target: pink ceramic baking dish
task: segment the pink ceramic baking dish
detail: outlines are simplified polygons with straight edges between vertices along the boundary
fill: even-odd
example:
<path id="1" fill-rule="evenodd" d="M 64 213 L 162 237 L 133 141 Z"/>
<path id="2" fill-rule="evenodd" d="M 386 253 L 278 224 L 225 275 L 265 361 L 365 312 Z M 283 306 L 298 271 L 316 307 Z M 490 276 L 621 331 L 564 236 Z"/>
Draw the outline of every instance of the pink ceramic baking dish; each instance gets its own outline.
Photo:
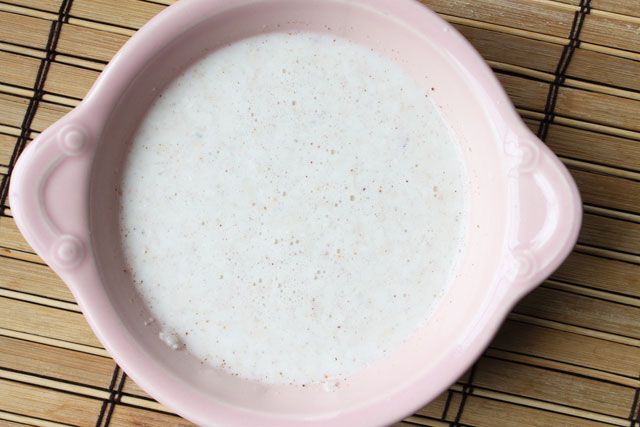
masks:
<path id="1" fill-rule="evenodd" d="M 161 403 L 200 425 L 293 426 L 299 424 L 333 426 L 385 425 L 406 416 L 436 397 L 461 375 L 483 351 L 512 306 L 558 267 L 574 245 L 581 220 L 581 203 L 576 187 L 564 166 L 524 125 L 492 72 L 466 40 L 448 24 L 417 2 L 406 0 L 182 0 L 150 21 L 115 56 L 79 107 L 45 131 L 23 152 L 13 173 L 10 192 L 12 210 L 19 228 L 33 248 L 66 282 L 100 341 L 132 378 Z M 386 359 L 378 361 L 352 377 L 348 384 L 328 393 L 320 387 L 273 386 L 249 382 L 204 366 L 184 351 L 173 351 L 159 341 L 155 327 L 143 325 L 147 314 L 136 295 L 123 266 L 117 221 L 117 198 L 114 190 L 120 175 L 125 148 L 142 116 L 164 85 L 196 59 L 219 46 L 259 33 L 300 30 L 332 33 L 366 45 L 396 60 L 432 94 L 462 146 L 469 182 L 469 231 L 456 280 L 451 284 L 427 325 Z"/>

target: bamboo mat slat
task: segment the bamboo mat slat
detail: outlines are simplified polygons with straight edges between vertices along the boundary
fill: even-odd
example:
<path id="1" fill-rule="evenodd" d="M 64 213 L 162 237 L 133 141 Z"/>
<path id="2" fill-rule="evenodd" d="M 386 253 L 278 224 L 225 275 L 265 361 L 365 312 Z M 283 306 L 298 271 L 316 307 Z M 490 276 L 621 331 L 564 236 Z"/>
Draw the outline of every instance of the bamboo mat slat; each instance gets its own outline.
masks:
<path id="1" fill-rule="evenodd" d="M 74 302 L 73 296 L 64 283 L 45 265 L 13 259 L 8 257 L 0 257 L 0 288 L 36 295 L 40 295 L 45 297 L 68 302 Z"/>
<path id="2" fill-rule="evenodd" d="M 472 0 L 453 1 L 445 0 L 421 0 L 426 5 L 440 13 L 462 17 L 479 21 L 487 22 L 562 37 L 568 37 L 573 17 L 573 11 L 559 3 L 551 2 L 537 2 L 525 0 L 507 0 L 485 1 L 480 2 Z M 539 22 L 544 22 L 546 26 L 540 27 Z"/>
<path id="3" fill-rule="evenodd" d="M 132 395 L 146 398 L 151 399 L 151 397 L 134 382 L 129 378 L 127 378 L 123 388 L 123 393 Z"/>
<path id="4" fill-rule="evenodd" d="M 592 6 L 596 9 L 598 9 L 622 14 L 632 16 L 640 17 L 640 3 L 634 0 L 592 0 Z"/>
<path id="5" fill-rule="evenodd" d="M 25 424 L 11 421 L 5 420 L 0 420 L 0 427 L 19 427 L 28 426 L 28 424 Z"/>
<path id="6" fill-rule="evenodd" d="M 31 128 L 39 132 L 43 131 L 49 126 L 54 123 L 73 109 L 68 106 L 56 104 L 48 102 L 40 102 L 37 111 L 33 120 Z"/>
<path id="7" fill-rule="evenodd" d="M 32 252 L 32 250 L 23 237 L 17 228 L 14 221 L 10 218 L 0 216 L 0 246 L 23 251 Z"/>
<path id="8" fill-rule="evenodd" d="M 631 253 L 635 255 L 640 255 L 640 224 L 632 222 L 586 213 L 583 217 L 583 224 L 581 232 L 579 236 L 579 243 L 585 244 L 616 251 Z"/>
<path id="9" fill-rule="evenodd" d="M 635 338 L 640 338 L 640 308 L 584 296 L 545 287 L 539 287 L 522 300 L 514 309 L 515 313 L 523 314 L 567 324 L 591 328 L 608 333 Z"/>
<path id="10" fill-rule="evenodd" d="M 571 168 L 571 173 L 578 185 L 585 203 L 601 206 L 606 206 L 613 209 L 636 213 L 640 212 L 640 182 L 629 179 L 609 176 L 602 174 L 583 171 Z"/>
<path id="11" fill-rule="evenodd" d="M 464 25 L 454 25 L 472 43 L 485 59 L 548 72 L 554 72 L 562 52 L 562 45 L 554 43 L 496 31 Z M 504 46 L 511 46 L 505 50 Z"/>
<path id="12" fill-rule="evenodd" d="M 515 405 L 491 399 L 474 396 L 469 396 L 465 402 L 465 409 L 460 420 L 460 422 L 466 425 L 483 425 L 487 420 L 487 413 L 493 414 L 491 420 L 491 425 L 495 427 L 512 427 L 526 420 L 528 426 L 543 427 L 555 426 L 574 427 L 601 427 L 610 426 L 610 424 L 603 423 L 586 419 L 569 416 L 548 411 L 543 411 L 522 405 Z"/>
<path id="13" fill-rule="evenodd" d="M 542 360 L 560 361 L 574 365 L 612 373 L 631 378 L 636 377 L 640 360 L 640 355 L 636 347 L 587 336 L 555 330 L 550 328 L 530 325 L 522 322 L 508 320 L 504 325 L 492 343 L 491 348 L 538 357 Z"/>
<path id="14" fill-rule="evenodd" d="M 599 52 L 591 51 L 583 49 L 577 49 L 569 66 L 567 74 L 572 77 L 592 81 L 599 82 L 606 85 L 628 88 L 636 91 L 640 90 L 640 79 L 637 78 L 640 73 L 640 62 L 632 59 L 614 56 Z"/>
<path id="15" fill-rule="evenodd" d="M 73 4 L 73 16 L 99 22 L 135 29 L 139 28 L 152 17 L 165 8 L 161 5 L 152 3 L 139 1 L 133 2 L 115 2 L 111 0 L 75 0 Z"/>
<path id="16" fill-rule="evenodd" d="M 432 403 L 397 425 L 402 426 L 622 426 L 639 427 L 640 347 L 640 77 L 640 3 L 636 0 L 591 0 L 591 11 L 580 10 L 581 0 L 421 0 L 458 28 L 488 61 L 530 127 L 536 132 L 545 116 L 549 91 L 557 82 L 559 90 L 546 141 L 569 168 L 581 190 L 586 212 L 577 248 L 549 280 L 520 302 L 478 363 Z M 153 400 L 115 365 L 87 326 L 65 285 L 37 257 L 16 229 L 8 203 L 0 208 L 0 425 L 149 425 L 190 425 Z M 80 102 L 106 63 L 133 32 L 172 0 L 0 0 L 0 180 L 5 187 L 18 135 L 32 138 Z M 35 94 L 37 74 L 43 60 L 49 65 L 35 116 L 27 129 L 21 129 L 28 106 Z M 47 41 L 62 4 L 71 3 L 68 19 L 63 19 L 54 54 L 47 58 Z M 580 41 L 571 53 L 565 74 L 558 84 L 555 73 L 571 36 Z M 585 18 L 579 33 L 570 34 L 575 18 Z"/>
<path id="17" fill-rule="evenodd" d="M 5 3 L 21 6 L 29 7 L 37 10 L 41 10 L 56 13 L 59 9 L 63 0 L 39 0 L 35 1 L 31 0 L 4 0 Z"/>
<path id="18" fill-rule="evenodd" d="M 48 73 L 46 82 L 44 87 L 45 91 L 61 95 L 80 99 L 84 97 L 99 74 L 97 71 L 59 63 L 52 63 Z"/>
<path id="19" fill-rule="evenodd" d="M 524 78 L 507 74 L 497 73 L 498 78 L 516 106 L 530 110 L 542 112 L 545 108 L 546 96 L 549 90 L 549 83 Z"/>
<path id="20" fill-rule="evenodd" d="M 80 344 L 97 347 L 102 346 L 92 332 L 80 313 L 63 310 L 48 306 L 7 298 L 0 297 L 0 311 L 3 316 L 3 323 L 1 327 L 17 331 L 32 333 L 38 335 Z"/>
<path id="21" fill-rule="evenodd" d="M 100 400 L 78 396 L 74 394 L 61 392 L 49 388 L 0 379 L 0 410 L 20 414 L 27 414 L 31 417 L 62 423 L 74 425 L 92 425 L 98 417 L 101 406 Z"/>
<path id="22" fill-rule="evenodd" d="M 158 426 L 191 426 L 192 424 L 176 416 L 159 412 L 146 410 L 125 405 L 116 405 L 115 409 L 112 416 L 110 425 L 117 426 L 127 427 L 144 423 L 143 425 Z"/>
<path id="23" fill-rule="evenodd" d="M 590 379 L 561 372 L 555 372 L 526 365 L 485 357 L 479 361 L 474 379 L 474 386 L 508 393 L 576 408 L 623 418 L 627 416 L 634 397 L 634 392 L 633 388 Z M 562 394 L 557 393 L 558 388 L 562 390 Z"/>
<path id="24" fill-rule="evenodd" d="M 109 388 L 115 363 L 109 358 L 42 344 L 9 337 L 0 336 L 0 346 L 3 350 L 0 354 L 0 368 L 28 373 L 48 378 L 105 389 Z"/>
<path id="25" fill-rule="evenodd" d="M 565 361 L 561 361 L 524 354 L 520 354 L 491 347 L 484 352 L 486 356 L 527 366 L 536 367 L 557 372 L 563 372 L 569 374 L 606 382 L 611 384 L 615 384 L 636 389 L 640 383 L 640 381 L 617 374 L 603 371 L 584 366 L 575 365 Z"/>
<path id="26" fill-rule="evenodd" d="M 0 134 L 0 165 L 6 166 L 8 165 L 13 151 L 13 147 L 15 143 L 15 138 L 11 136 L 7 135 Z"/>
<path id="27" fill-rule="evenodd" d="M 615 96 L 585 91 L 572 88 L 562 87 L 559 92 L 556 108 L 557 113 L 567 117 L 584 120 L 588 120 L 592 122 L 636 131 L 640 131 L 640 126 L 637 113 L 640 109 L 640 101 L 632 99 L 627 99 Z"/>
<path id="28" fill-rule="evenodd" d="M 90 59 L 94 60 L 107 62 L 126 41 L 128 37 L 118 34 L 106 31 L 97 30 L 92 28 L 81 27 L 76 25 L 64 24 L 61 31 L 57 49 L 61 53 Z"/>
<path id="29" fill-rule="evenodd" d="M 640 266 L 632 263 L 616 260 L 594 256 L 574 251 L 557 271 L 553 274 L 552 278 L 562 281 L 587 287 L 624 295 L 640 298 Z"/>
<path id="30" fill-rule="evenodd" d="M 49 21 L 28 16 L 0 11 L 0 40 L 6 43 L 16 44 L 15 45 L 41 49 L 45 47 L 47 42 L 50 29 L 50 25 Z"/>
<path id="31" fill-rule="evenodd" d="M 0 93 L 0 114 L 3 124 L 15 127 L 19 127 L 26 112 L 28 104 L 28 99 L 21 97 Z"/>
<path id="32" fill-rule="evenodd" d="M 418 412 L 421 415 L 428 417 L 432 417 L 437 418 L 442 416 L 447 408 L 447 400 L 449 396 L 449 392 L 445 392 L 439 396 L 429 405 Z M 449 405 L 450 409 L 452 405 L 459 404 L 459 402 L 451 402 L 450 400 Z"/>
<path id="33" fill-rule="evenodd" d="M 618 19 L 607 16 L 601 16 L 591 15 L 586 18 L 585 26 L 581 34 L 581 39 L 587 42 L 603 45 L 607 45 L 613 47 L 636 52 L 640 52 L 640 39 L 636 36 L 640 30 L 640 19 L 630 20 L 626 20 Z"/>
<path id="34" fill-rule="evenodd" d="M 640 152 L 638 148 L 638 142 L 624 138 L 617 137 L 559 125 L 551 125 L 547 140 L 548 145 L 559 155 L 594 163 L 602 164 L 623 169 L 640 170 Z M 575 141 L 581 141 L 577 145 Z"/>
<path id="35" fill-rule="evenodd" d="M 0 81 L 5 82 L 11 82 L 13 85 L 27 87 L 33 87 L 36 78 L 39 62 L 37 59 L 21 55 L 0 51 L 0 63 L 11 65 L 0 67 Z"/>

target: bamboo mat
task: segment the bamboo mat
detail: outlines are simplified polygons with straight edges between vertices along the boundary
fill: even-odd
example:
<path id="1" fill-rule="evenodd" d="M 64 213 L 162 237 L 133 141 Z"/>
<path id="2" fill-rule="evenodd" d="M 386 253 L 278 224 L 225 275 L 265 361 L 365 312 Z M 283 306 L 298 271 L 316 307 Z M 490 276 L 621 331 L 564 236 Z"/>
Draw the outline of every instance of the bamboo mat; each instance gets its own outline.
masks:
<path id="1" fill-rule="evenodd" d="M 468 37 L 493 68 L 527 122 L 561 158 L 576 179 L 584 201 L 584 226 L 574 252 L 556 273 L 515 308 L 490 347 L 470 371 L 437 400 L 397 425 L 542 426 L 640 426 L 639 400 L 640 380 L 640 0 L 423 0 Z M 67 288 L 31 250 L 15 227 L 6 193 L 11 168 L 24 145 L 80 101 L 106 63 L 132 33 L 172 0 L 0 0 L 0 175 L 2 179 L 0 227 L 0 426 L 31 425 L 167 426 L 189 424 L 148 397 L 112 361 L 91 332 Z"/>

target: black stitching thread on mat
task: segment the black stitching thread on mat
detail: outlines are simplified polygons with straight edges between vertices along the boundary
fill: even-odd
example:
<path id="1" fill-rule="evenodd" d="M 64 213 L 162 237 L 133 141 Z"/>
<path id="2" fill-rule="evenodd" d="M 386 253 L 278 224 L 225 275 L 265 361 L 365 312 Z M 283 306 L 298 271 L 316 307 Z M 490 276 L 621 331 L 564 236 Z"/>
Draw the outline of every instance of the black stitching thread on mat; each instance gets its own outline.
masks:
<path id="1" fill-rule="evenodd" d="M 60 8 L 60 13 L 59 13 L 62 19 L 62 22 L 67 23 L 69 22 L 71 8 L 72 6 L 73 0 L 66 0 L 68 1 L 63 1 Z"/>
<path id="2" fill-rule="evenodd" d="M 553 123 L 555 116 L 555 109 L 559 90 L 566 80 L 566 72 L 576 50 L 580 45 L 579 39 L 586 17 L 591 12 L 591 0 L 580 0 L 580 10 L 575 12 L 569 36 L 569 43 L 564 46 L 558 63 L 555 72 L 555 76 L 554 80 L 550 86 L 544 110 L 544 117 L 538 129 L 538 137 L 545 142 L 547 136 L 550 124 Z"/>
<path id="3" fill-rule="evenodd" d="M 469 377 L 463 388 L 461 401 L 455 418 L 451 426 L 454 427 L 459 427 L 461 426 L 460 422 L 463 412 L 467 397 L 469 395 L 473 392 L 473 383 L 477 367 L 477 361 L 472 367 L 469 374 Z"/>
<path id="4" fill-rule="evenodd" d="M 96 421 L 96 427 L 102 427 L 102 421 L 106 412 L 107 407 L 114 397 L 115 393 L 114 389 L 120 370 L 119 366 L 117 364 L 114 369 L 109 387 L 109 400 L 104 400 L 101 407 L 100 412 Z"/>
<path id="5" fill-rule="evenodd" d="M 638 401 L 640 393 L 640 387 L 637 387 L 634 396 L 628 419 L 630 420 L 629 427 L 634 427 L 636 422 L 640 416 L 640 414 L 636 414 L 637 409 L 638 405 Z M 634 418 L 635 415 L 635 420 Z"/>
<path id="6" fill-rule="evenodd" d="M 122 396 L 122 391 L 127 377 L 123 370 L 122 374 L 117 390 L 111 396 L 109 409 L 104 422 L 103 427 L 109 426 L 113 413 L 117 404 L 120 403 Z"/>
<path id="7" fill-rule="evenodd" d="M 453 396 L 453 392 L 452 390 L 448 390 L 447 398 L 444 406 L 443 411 L 441 418 L 444 422 L 446 420 Z"/>
<path id="8" fill-rule="evenodd" d="M 3 202 L 2 201 L 2 196 L 4 192 L 5 187 L 8 187 L 8 183 L 9 175 L 2 174 L 0 180 L 0 216 L 9 216 L 5 214 L 5 206 Z"/>
<path id="9" fill-rule="evenodd" d="M 11 173 L 19 156 L 26 145 L 31 130 L 31 126 L 40 102 L 44 94 L 44 85 L 52 62 L 55 54 L 63 22 L 68 22 L 72 0 L 63 0 L 60 6 L 57 19 L 52 21 L 45 50 L 45 57 L 41 61 L 37 73 L 33 89 L 34 95 L 29 101 L 26 112 L 21 125 L 21 131 L 13 150 L 8 167 L 8 175 L 3 179 L 0 191 L 0 213 L 4 214 L 7 199 Z"/>
<path id="10" fill-rule="evenodd" d="M 631 406 L 629 418 L 630 422 L 629 426 L 632 427 L 638 426 L 640 423 L 640 387 L 636 387 L 635 393 L 634 394 L 634 398 Z M 640 379 L 640 376 L 637 378 Z"/>

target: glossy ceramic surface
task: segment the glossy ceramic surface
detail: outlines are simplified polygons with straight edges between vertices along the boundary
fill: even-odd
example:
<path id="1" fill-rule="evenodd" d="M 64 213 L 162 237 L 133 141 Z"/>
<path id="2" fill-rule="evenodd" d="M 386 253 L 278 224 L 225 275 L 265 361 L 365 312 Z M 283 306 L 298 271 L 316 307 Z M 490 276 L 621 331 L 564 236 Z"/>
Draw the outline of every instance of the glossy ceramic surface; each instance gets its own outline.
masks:
<path id="1" fill-rule="evenodd" d="M 482 352 L 513 305 L 554 270 L 569 253 L 577 237 L 581 219 L 581 202 L 575 185 L 564 166 L 525 126 L 489 68 L 464 38 L 431 11 L 411 0 L 182 0 L 152 19 L 116 55 L 80 106 L 41 134 L 23 153 L 13 173 L 10 191 L 12 211 L 20 229 L 34 249 L 67 283 L 100 341 L 129 375 L 161 403 L 200 425 L 292 426 L 301 424 L 331 426 L 385 425 L 408 415 L 433 399 L 461 375 Z M 242 38 L 269 31 L 324 31 L 367 45 L 397 61 L 431 93 L 461 143 L 469 179 L 469 231 L 458 275 L 426 327 L 389 357 L 366 368 L 341 387 L 329 393 L 320 387 L 269 386 L 245 381 L 205 367 L 186 352 L 174 352 L 157 340 L 157 329 L 143 324 L 148 313 L 138 301 L 124 268 L 118 230 L 115 185 L 119 180 L 127 144 L 139 121 L 159 91 L 185 67 L 209 51 Z"/>

